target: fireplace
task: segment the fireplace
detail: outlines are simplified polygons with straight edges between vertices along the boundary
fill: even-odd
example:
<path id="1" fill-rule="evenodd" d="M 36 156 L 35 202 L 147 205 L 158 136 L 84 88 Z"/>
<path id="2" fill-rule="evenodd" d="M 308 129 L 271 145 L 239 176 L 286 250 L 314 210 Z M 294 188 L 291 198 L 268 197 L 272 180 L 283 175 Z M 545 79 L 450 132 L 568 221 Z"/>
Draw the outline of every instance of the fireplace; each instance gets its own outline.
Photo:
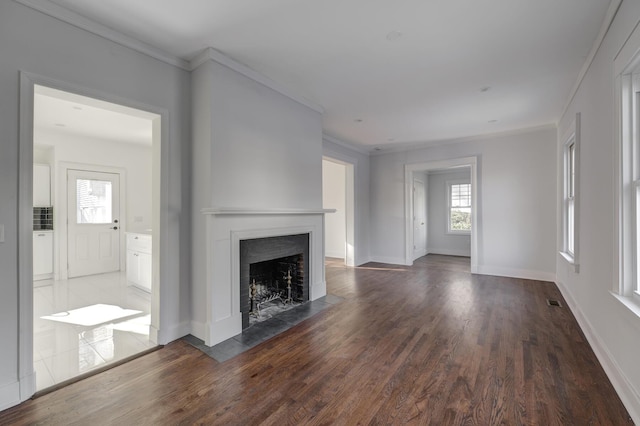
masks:
<path id="1" fill-rule="evenodd" d="M 260 308 L 269 303 L 287 305 L 292 306 L 309 300 L 309 234 L 298 234 L 281 236 L 239 240 L 240 257 L 240 277 L 239 296 L 243 331 L 253 323 L 252 319 L 260 316 Z"/>

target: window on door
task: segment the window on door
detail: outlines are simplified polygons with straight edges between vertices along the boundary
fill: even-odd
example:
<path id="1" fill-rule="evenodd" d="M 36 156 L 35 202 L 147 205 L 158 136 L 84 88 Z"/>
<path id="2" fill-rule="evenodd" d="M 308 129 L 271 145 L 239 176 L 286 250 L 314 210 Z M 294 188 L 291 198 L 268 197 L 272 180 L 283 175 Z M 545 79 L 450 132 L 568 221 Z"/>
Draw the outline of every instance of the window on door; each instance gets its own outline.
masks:
<path id="1" fill-rule="evenodd" d="M 100 224 L 112 222 L 112 185 L 111 181 L 83 179 L 76 179 L 77 191 L 76 215 L 78 224 Z"/>
<path id="2" fill-rule="evenodd" d="M 454 234 L 470 234 L 471 230 L 471 184 L 466 181 L 447 181 L 447 202 L 448 208 L 447 233 Z"/>

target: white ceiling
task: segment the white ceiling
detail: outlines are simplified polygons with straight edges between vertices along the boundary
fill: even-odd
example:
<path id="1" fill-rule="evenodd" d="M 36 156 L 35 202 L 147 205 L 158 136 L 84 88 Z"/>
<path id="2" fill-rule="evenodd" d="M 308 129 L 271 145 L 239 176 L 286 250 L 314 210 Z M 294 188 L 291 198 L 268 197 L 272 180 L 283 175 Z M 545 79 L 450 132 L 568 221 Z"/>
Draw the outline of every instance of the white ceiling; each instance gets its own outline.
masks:
<path id="1" fill-rule="evenodd" d="M 34 92 L 34 128 L 38 135 L 44 135 L 48 133 L 69 134 L 98 140 L 140 144 L 151 146 L 152 142 L 152 119 L 156 116 L 150 113 L 103 101 L 42 86 L 35 86 Z M 46 141 L 40 140 L 36 143 Z"/>
<path id="2" fill-rule="evenodd" d="M 370 148 L 393 143 L 417 143 L 452 139 L 554 124 L 558 119 L 599 32 L 609 5 L 608 0 L 193 0 L 51 0 L 95 21 L 187 60 L 191 59 L 206 47 L 211 47 L 324 107 L 324 132 L 341 140 Z"/>

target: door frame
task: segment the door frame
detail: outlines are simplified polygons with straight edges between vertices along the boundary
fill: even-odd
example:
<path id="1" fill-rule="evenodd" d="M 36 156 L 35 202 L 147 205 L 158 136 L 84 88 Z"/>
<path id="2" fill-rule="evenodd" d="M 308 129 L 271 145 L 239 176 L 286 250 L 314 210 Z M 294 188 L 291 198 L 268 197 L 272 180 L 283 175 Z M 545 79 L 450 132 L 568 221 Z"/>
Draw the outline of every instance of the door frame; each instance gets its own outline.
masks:
<path id="1" fill-rule="evenodd" d="M 20 401 L 24 401 L 34 395 L 36 387 L 33 354 L 33 244 L 32 240 L 33 228 L 32 218 L 33 182 L 33 135 L 34 113 L 34 86 L 39 85 L 109 102 L 148 112 L 157 116 L 152 121 L 153 133 L 152 199 L 153 257 L 150 340 L 159 344 L 167 343 L 171 332 L 166 313 L 166 305 L 170 288 L 167 279 L 171 270 L 177 270 L 178 259 L 172 259 L 169 255 L 169 228 L 169 180 L 168 176 L 169 164 L 169 110 L 160 108 L 82 86 L 23 71 L 20 73 L 19 112 L 18 209 L 18 307 L 19 311 L 18 338 L 18 368 Z"/>
<path id="2" fill-rule="evenodd" d="M 56 207 L 58 213 L 54 213 L 55 229 L 59 229 L 60 233 L 58 236 L 59 247 L 58 245 L 58 264 L 54 265 L 54 275 L 62 279 L 68 279 L 68 226 L 67 222 L 68 210 L 68 191 L 67 174 L 69 170 L 78 170 L 92 172 L 110 173 L 119 175 L 119 193 L 120 213 L 118 218 L 121 237 L 119 243 L 119 254 L 120 270 L 122 270 L 126 260 L 125 257 L 126 253 L 124 231 L 127 227 L 126 211 L 126 190 L 127 186 L 126 171 L 124 168 L 106 166 L 82 163 L 68 162 L 59 162 L 56 175 L 58 176 L 58 188 L 63 188 L 62 191 L 56 191 Z M 59 276 L 56 272 L 56 266 L 59 268 Z M 54 260 L 56 251 L 54 247 Z"/>
<path id="3" fill-rule="evenodd" d="M 478 236 L 481 235 L 482 225 L 478 208 L 481 204 L 479 198 L 480 192 L 478 186 L 478 157 L 475 156 L 471 157 L 467 157 L 428 162 L 413 164 L 405 164 L 405 264 L 409 266 L 413 264 L 413 196 L 412 192 L 414 172 L 419 172 L 442 169 L 468 166 L 470 169 L 470 178 L 472 194 L 472 214 L 471 245 L 471 260 L 470 269 L 471 273 L 478 273 Z"/>
<path id="4" fill-rule="evenodd" d="M 427 182 L 419 177 L 414 173 L 412 183 L 412 187 L 415 188 L 415 183 L 419 182 L 423 185 L 425 201 L 424 209 L 425 231 L 425 247 L 416 250 L 415 245 L 415 203 L 412 203 L 412 223 L 414 227 L 413 232 L 414 239 L 412 259 L 414 261 L 419 258 L 426 255 L 428 252 L 428 210 L 427 206 L 428 200 L 428 193 Z M 415 191 L 412 191 L 412 197 L 415 197 Z"/>

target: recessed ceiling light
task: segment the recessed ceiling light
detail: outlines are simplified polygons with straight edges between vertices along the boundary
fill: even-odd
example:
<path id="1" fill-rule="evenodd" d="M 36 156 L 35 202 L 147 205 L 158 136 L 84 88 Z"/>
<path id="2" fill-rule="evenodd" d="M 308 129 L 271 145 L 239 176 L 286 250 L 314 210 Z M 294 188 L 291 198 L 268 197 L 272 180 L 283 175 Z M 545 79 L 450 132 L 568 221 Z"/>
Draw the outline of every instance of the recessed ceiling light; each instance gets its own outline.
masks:
<path id="1" fill-rule="evenodd" d="M 492 88 L 489 86 L 484 86 L 480 88 L 480 92 L 484 92 L 483 93 L 488 91 Z"/>
<path id="2" fill-rule="evenodd" d="M 387 34 L 386 39 L 391 42 L 396 41 L 401 38 L 403 34 L 399 31 L 392 31 Z"/>
<path id="3" fill-rule="evenodd" d="M 354 122 L 359 123 L 363 122 L 363 119 L 359 118 L 358 119 L 354 119 Z"/>
<path id="4" fill-rule="evenodd" d="M 55 123 L 55 126 L 60 127 L 66 127 L 66 125 L 62 123 Z"/>
<path id="5" fill-rule="evenodd" d="M 73 106 L 73 109 L 78 110 L 82 110 L 83 108 L 79 106 Z"/>
<path id="6" fill-rule="evenodd" d="M 499 121 L 495 119 L 494 119 L 493 120 L 489 120 L 488 123 L 495 123 Z"/>

